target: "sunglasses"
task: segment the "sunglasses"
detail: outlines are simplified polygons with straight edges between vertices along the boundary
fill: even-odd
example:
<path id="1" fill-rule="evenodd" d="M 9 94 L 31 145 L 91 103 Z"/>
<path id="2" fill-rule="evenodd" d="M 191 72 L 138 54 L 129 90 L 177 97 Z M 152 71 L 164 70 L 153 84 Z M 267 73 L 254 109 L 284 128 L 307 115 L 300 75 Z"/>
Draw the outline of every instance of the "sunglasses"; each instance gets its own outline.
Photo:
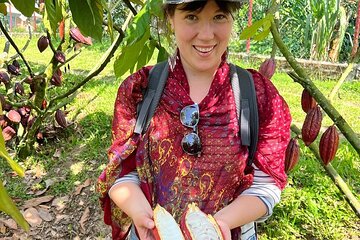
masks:
<path id="1" fill-rule="evenodd" d="M 198 104 L 194 103 L 196 104 L 186 106 L 181 110 L 180 115 L 180 119 L 181 123 L 185 126 L 193 129 L 193 132 L 186 134 L 183 138 L 181 142 L 181 144 L 183 151 L 190 155 L 196 155 L 200 156 L 201 150 L 201 142 L 198 133 L 199 113 L 199 108 Z"/>

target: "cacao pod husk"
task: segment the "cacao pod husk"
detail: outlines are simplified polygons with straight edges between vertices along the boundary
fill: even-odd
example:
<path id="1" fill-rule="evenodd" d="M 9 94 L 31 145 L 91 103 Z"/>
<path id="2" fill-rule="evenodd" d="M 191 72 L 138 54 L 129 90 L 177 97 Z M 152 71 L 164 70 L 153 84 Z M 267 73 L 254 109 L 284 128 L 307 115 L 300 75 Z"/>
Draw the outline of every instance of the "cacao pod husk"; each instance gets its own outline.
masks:
<path id="1" fill-rule="evenodd" d="M 3 136 L 5 141 L 11 140 L 16 134 L 16 131 L 10 126 L 6 126 L 2 131 Z"/>
<path id="2" fill-rule="evenodd" d="M 49 43 L 49 41 L 47 37 L 43 35 L 43 36 L 40 37 L 37 42 L 37 46 L 40 52 L 42 52 L 48 47 Z"/>
<path id="3" fill-rule="evenodd" d="M 156 240 L 183 240 L 185 239 L 179 226 L 176 222 L 172 215 L 165 209 L 158 204 L 157 204 L 153 212 L 154 214 L 154 219 L 155 227 L 153 230 L 154 235 Z"/>
<path id="4" fill-rule="evenodd" d="M 305 120 L 303 124 L 301 132 L 302 134 L 302 139 L 305 145 L 308 146 L 315 140 L 318 135 L 319 131 L 320 131 L 322 119 L 322 115 L 321 110 L 319 106 L 316 106 L 316 107 L 309 110 L 305 118 Z"/>
<path id="5" fill-rule="evenodd" d="M 320 156 L 324 164 L 325 165 L 326 165 L 331 162 L 334 158 L 336 154 L 339 144 L 339 135 L 335 126 L 333 125 L 332 125 L 322 134 L 319 145 L 319 150 Z"/>
<path id="6" fill-rule="evenodd" d="M 55 59 L 60 63 L 65 63 L 65 58 L 66 60 L 65 54 L 61 51 L 57 50 L 59 51 L 56 51 L 55 55 Z"/>
<path id="7" fill-rule="evenodd" d="M 21 121 L 21 116 L 17 110 L 10 110 L 6 115 L 7 117 L 11 122 L 18 123 Z"/>
<path id="8" fill-rule="evenodd" d="M 58 109 L 57 111 L 56 109 L 55 118 L 56 122 L 62 127 L 65 128 L 67 127 L 67 123 L 66 119 L 65 114 L 62 110 Z"/>
<path id="9" fill-rule="evenodd" d="M 266 60 L 260 65 L 259 72 L 265 77 L 269 79 L 271 79 L 275 72 L 276 68 L 276 62 L 274 58 L 270 58 Z"/>
<path id="10" fill-rule="evenodd" d="M 204 240 L 208 239 L 215 240 L 223 240 L 224 238 L 221 231 L 219 226 L 214 218 L 210 215 L 208 215 L 201 211 L 195 203 L 192 203 L 188 205 L 186 210 L 182 216 L 180 222 L 180 227 L 183 232 L 185 239 L 200 240 Z"/>
<path id="11" fill-rule="evenodd" d="M 292 170 L 296 165 L 298 163 L 300 150 L 297 138 L 292 138 L 289 142 L 286 150 L 285 157 L 285 171 L 288 172 Z"/>
<path id="12" fill-rule="evenodd" d="M 79 28 L 75 27 L 70 29 L 70 34 L 71 38 L 75 40 L 77 43 L 81 43 L 87 45 L 92 45 L 92 41 L 90 37 L 86 37 L 80 32 Z"/>
<path id="13" fill-rule="evenodd" d="M 7 72 L 3 71 L 0 71 L 0 82 L 4 82 L 2 83 L 7 84 L 10 82 L 10 77 Z"/>
<path id="14" fill-rule="evenodd" d="M 304 89 L 301 96 L 301 105 L 304 112 L 306 113 L 311 109 L 317 106 L 317 102 L 316 101 L 306 89 Z"/>

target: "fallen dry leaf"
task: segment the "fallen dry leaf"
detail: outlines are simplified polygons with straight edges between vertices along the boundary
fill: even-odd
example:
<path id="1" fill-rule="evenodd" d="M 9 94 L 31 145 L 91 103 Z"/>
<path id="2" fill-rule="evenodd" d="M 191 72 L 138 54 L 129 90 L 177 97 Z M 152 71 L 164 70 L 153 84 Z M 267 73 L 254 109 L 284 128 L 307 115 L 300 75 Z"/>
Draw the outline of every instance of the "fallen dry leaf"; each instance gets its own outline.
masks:
<path id="1" fill-rule="evenodd" d="M 89 186 L 91 183 L 91 179 L 87 179 L 84 183 L 76 187 L 75 193 L 73 194 L 78 195 L 80 194 L 82 189 Z"/>
<path id="2" fill-rule="evenodd" d="M 30 199 L 26 201 L 25 202 L 23 206 L 21 207 L 24 209 L 32 207 L 37 206 L 40 204 L 45 203 L 50 201 L 55 197 L 51 195 L 47 195 L 49 196 L 45 196 L 37 198 Z"/>
<path id="3" fill-rule="evenodd" d="M 42 220 L 39 215 L 38 211 L 34 208 L 33 207 L 31 208 L 26 209 L 24 213 L 23 214 L 24 217 L 27 221 L 32 227 L 35 227 L 41 224 L 42 222 Z"/>
<path id="4" fill-rule="evenodd" d="M 84 233 L 85 231 L 85 222 L 88 220 L 90 213 L 89 207 L 87 207 L 84 212 L 80 220 L 81 231 Z"/>
<path id="5" fill-rule="evenodd" d="M 67 219 L 70 217 L 67 215 L 56 215 L 55 219 L 56 217 L 55 224 L 56 224 L 63 220 L 63 219 Z"/>
<path id="6" fill-rule="evenodd" d="M 6 219 L 0 219 L 1 224 L 2 223 L 9 228 L 14 229 L 18 229 L 17 224 L 13 219 L 9 219 L 5 220 Z"/>
<path id="7" fill-rule="evenodd" d="M 66 202 L 70 201 L 68 196 L 64 196 L 64 197 L 55 198 L 52 202 L 52 206 L 55 206 L 56 208 L 56 210 L 60 211 L 64 210 L 66 206 Z"/>
<path id="8" fill-rule="evenodd" d="M 38 208 L 38 213 L 39 215 L 43 220 L 48 222 L 53 220 L 53 216 L 49 213 L 51 212 L 42 208 Z"/>
<path id="9" fill-rule="evenodd" d="M 54 154 L 53 155 L 54 158 L 59 158 L 61 155 L 61 149 L 56 149 Z"/>
<path id="10" fill-rule="evenodd" d="M 37 178 L 42 178 L 42 176 L 46 175 L 46 171 L 43 169 L 45 168 L 39 165 L 36 165 L 34 172 L 35 171 L 34 177 L 35 176 Z"/>

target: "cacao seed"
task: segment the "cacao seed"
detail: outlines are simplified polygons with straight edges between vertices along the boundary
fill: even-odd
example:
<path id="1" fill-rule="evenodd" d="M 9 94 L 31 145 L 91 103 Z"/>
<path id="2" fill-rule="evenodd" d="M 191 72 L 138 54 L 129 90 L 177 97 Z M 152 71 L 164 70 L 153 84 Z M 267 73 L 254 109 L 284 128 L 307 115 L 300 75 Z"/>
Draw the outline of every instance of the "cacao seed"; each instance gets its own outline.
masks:
<path id="1" fill-rule="evenodd" d="M 7 84 L 10 82 L 10 78 L 7 72 L 3 71 L 0 71 L 0 82 L 4 82 L 2 83 Z"/>
<path id="2" fill-rule="evenodd" d="M 326 165 L 333 160 L 336 154 L 339 144 L 339 135 L 335 126 L 333 125 L 332 125 L 323 133 L 320 140 L 319 147 L 320 156 L 324 164 L 325 165 Z"/>
<path id="3" fill-rule="evenodd" d="M 322 115 L 321 110 L 319 106 L 316 106 L 316 107 L 309 110 L 305 118 L 301 132 L 302 134 L 302 139 L 306 146 L 309 146 L 316 138 L 317 137 L 321 127 L 322 117 Z"/>
<path id="4" fill-rule="evenodd" d="M 301 96 L 301 105 L 304 112 L 306 113 L 311 109 L 315 107 L 316 107 L 317 103 L 316 101 L 306 89 L 304 89 Z"/>
<path id="5" fill-rule="evenodd" d="M 48 47 L 49 43 L 49 41 L 47 37 L 43 35 L 43 36 L 40 37 L 37 42 L 37 46 L 40 52 L 42 52 Z"/>
<path id="6" fill-rule="evenodd" d="M 289 142 L 286 150 L 285 157 L 285 171 L 288 172 L 292 170 L 295 166 L 297 163 L 299 159 L 299 154 L 300 150 L 297 138 L 292 138 Z"/>
<path id="7" fill-rule="evenodd" d="M 55 58 L 58 62 L 62 63 L 65 63 L 65 60 L 66 58 L 64 53 L 58 50 L 58 52 L 57 50 L 55 54 Z"/>
<path id="8" fill-rule="evenodd" d="M 80 32 L 79 28 L 75 27 L 70 29 L 70 34 L 71 38 L 75 40 L 76 42 L 81 43 L 87 45 L 92 45 L 92 42 L 90 37 L 84 37 L 82 33 Z"/>
<path id="9" fill-rule="evenodd" d="M 67 126 L 67 122 L 65 117 L 65 113 L 62 110 L 58 109 L 57 111 L 56 109 L 55 118 L 56 121 L 61 127 L 66 128 Z"/>
<path id="10" fill-rule="evenodd" d="M 158 204 L 157 204 L 154 210 L 154 214 L 153 218 L 154 218 L 155 227 L 153 230 L 154 235 L 156 240 L 183 240 L 185 239 L 180 228 L 173 217 L 172 216 L 169 212 Z"/>
<path id="11" fill-rule="evenodd" d="M 11 140 L 16 134 L 16 131 L 10 126 L 6 126 L 2 131 L 3 136 L 5 141 Z"/>
<path id="12" fill-rule="evenodd" d="M 18 111 L 14 110 L 10 110 L 6 115 L 9 120 L 15 123 L 19 123 L 21 120 L 21 116 Z"/>
<path id="13" fill-rule="evenodd" d="M 185 239 L 200 240 L 212 239 L 213 240 L 224 240 L 223 236 L 219 226 L 214 218 L 210 215 L 208 215 L 201 211 L 195 203 L 190 203 L 182 216 L 180 221 L 180 225 L 184 235 Z"/>
<path id="14" fill-rule="evenodd" d="M 260 65 L 259 72 L 265 77 L 269 79 L 274 75 L 276 68 L 276 62 L 274 58 L 270 58 L 266 60 Z"/>

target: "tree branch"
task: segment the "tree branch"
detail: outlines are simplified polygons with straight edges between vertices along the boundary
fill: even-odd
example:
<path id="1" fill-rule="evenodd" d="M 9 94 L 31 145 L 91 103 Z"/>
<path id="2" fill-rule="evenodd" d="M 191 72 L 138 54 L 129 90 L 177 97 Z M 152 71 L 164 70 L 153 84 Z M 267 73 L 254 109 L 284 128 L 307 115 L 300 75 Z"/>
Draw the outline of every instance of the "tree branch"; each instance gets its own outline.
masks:
<path id="1" fill-rule="evenodd" d="M 26 66 L 31 77 L 35 76 L 31 69 L 28 63 L 19 49 L 11 37 L 6 30 L 2 23 L 2 21 L 0 21 L 0 28 L 1 30 L 4 34 L 7 39 L 14 48 L 19 56 L 20 56 Z"/>

